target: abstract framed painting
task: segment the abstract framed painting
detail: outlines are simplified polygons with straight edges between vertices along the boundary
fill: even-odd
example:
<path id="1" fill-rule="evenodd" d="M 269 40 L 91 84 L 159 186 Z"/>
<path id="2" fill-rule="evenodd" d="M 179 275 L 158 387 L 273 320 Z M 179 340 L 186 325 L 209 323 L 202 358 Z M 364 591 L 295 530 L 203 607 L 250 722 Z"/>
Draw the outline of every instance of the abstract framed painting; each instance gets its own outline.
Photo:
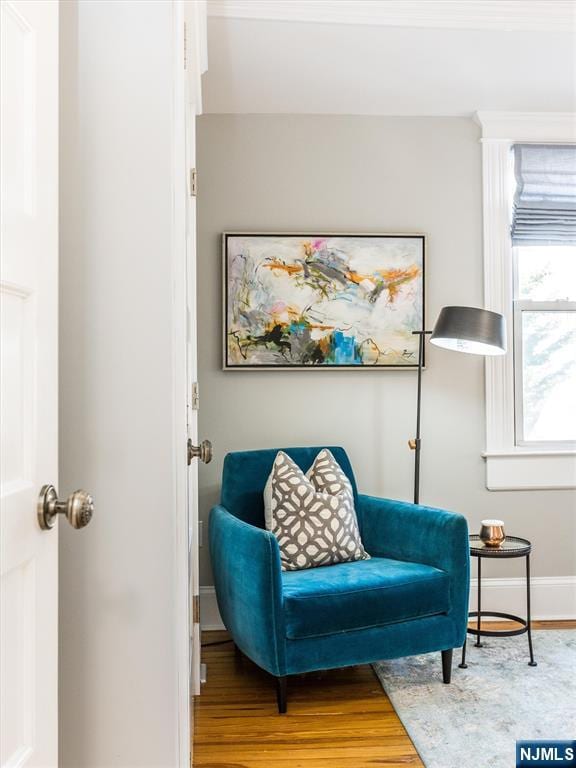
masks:
<path id="1" fill-rule="evenodd" d="M 416 368 L 418 360 L 418 338 L 412 331 L 424 330 L 426 237 L 420 234 L 273 234 L 232 232 L 223 234 L 224 328 L 224 370 L 399 369 Z"/>

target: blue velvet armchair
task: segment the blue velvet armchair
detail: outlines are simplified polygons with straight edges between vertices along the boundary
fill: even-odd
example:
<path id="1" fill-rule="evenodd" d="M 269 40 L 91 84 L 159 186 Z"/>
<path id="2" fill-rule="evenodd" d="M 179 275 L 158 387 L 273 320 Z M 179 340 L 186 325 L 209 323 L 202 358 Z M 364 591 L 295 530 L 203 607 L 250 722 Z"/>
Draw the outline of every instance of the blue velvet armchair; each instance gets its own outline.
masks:
<path id="1" fill-rule="evenodd" d="M 277 679 L 278 711 L 286 712 L 286 680 L 288 675 L 348 666 L 441 650 L 443 682 L 450 683 L 453 648 L 462 646 L 466 633 L 469 584 L 468 526 L 464 517 L 447 511 L 359 494 L 348 457 L 342 448 L 329 448 L 351 481 L 362 540 L 372 559 L 298 571 L 281 571 L 278 543 L 274 535 L 264 529 L 263 490 L 277 451 L 265 450 L 229 453 L 224 459 L 221 504 L 212 509 L 209 526 L 210 547 L 218 606 L 225 625 L 238 649 Z M 310 467 L 320 447 L 282 449 L 305 471 Z"/>

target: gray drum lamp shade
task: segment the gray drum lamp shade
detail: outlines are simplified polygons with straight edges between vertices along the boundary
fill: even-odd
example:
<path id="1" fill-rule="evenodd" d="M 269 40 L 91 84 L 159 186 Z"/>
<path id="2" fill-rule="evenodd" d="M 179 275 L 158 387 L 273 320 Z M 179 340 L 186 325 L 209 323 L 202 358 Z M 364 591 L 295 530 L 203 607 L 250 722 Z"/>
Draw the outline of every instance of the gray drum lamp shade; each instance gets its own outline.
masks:
<path id="1" fill-rule="evenodd" d="M 513 216 L 511 231 L 513 245 L 576 244 L 576 145 L 546 144 L 515 144 L 514 149 L 514 168 L 516 181 Z"/>
<path id="2" fill-rule="evenodd" d="M 500 314 L 479 308 L 462 306 L 447 306 L 441 310 L 429 341 L 437 346 L 452 350 L 481 355 L 501 355 L 506 353 L 506 329 L 504 317 Z"/>

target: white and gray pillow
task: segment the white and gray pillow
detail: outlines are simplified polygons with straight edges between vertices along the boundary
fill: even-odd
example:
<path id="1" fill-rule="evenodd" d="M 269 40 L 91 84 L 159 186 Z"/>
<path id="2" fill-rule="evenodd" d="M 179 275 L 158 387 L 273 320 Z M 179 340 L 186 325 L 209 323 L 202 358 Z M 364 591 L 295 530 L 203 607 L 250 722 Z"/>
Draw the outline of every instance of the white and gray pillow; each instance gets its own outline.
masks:
<path id="1" fill-rule="evenodd" d="M 274 533 L 279 542 L 282 570 L 296 570 L 370 558 L 363 548 L 354 509 L 354 499 L 350 482 L 328 449 L 322 449 L 306 476 L 286 453 L 279 451 L 277 455 L 264 492 L 266 528 Z"/>
<path id="2" fill-rule="evenodd" d="M 354 498 L 351 482 L 338 463 L 329 449 L 324 448 L 319 452 L 310 468 L 306 474 L 307 477 L 312 480 L 317 491 L 337 495 L 345 492 L 349 497 L 354 508 Z"/>

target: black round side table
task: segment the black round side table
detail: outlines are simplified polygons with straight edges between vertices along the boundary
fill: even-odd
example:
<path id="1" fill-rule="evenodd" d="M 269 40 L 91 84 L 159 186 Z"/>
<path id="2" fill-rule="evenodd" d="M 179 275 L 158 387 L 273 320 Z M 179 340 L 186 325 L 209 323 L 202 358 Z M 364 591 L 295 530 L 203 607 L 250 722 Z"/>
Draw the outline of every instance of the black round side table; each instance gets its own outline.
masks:
<path id="1" fill-rule="evenodd" d="M 531 631 L 530 574 L 530 564 L 531 542 L 522 538 L 511 536 L 507 536 L 505 540 L 498 548 L 486 546 L 478 535 L 470 535 L 470 556 L 478 558 L 478 577 L 477 610 L 469 613 L 469 617 L 477 617 L 477 623 L 476 628 L 468 628 L 466 633 L 476 637 L 475 647 L 482 647 L 480 637 L 509 637 L 527 633 L 530 657 L 529 666 L 538 666 L 534 659 Z M 526 619 L 508 613 L 483 611 L 481 607 L 481 564 L 483 558 L 494 559 L 505 559 L 526 557 L 526 578 L 527 612 Z M 508 630 L 481 630 L 481 617 L 496 617 L 514 621 L 522 625 L 520 629 Z M 462 660 L 458 667 L 466 669 L 466 639 L 462 651 Z"/>

